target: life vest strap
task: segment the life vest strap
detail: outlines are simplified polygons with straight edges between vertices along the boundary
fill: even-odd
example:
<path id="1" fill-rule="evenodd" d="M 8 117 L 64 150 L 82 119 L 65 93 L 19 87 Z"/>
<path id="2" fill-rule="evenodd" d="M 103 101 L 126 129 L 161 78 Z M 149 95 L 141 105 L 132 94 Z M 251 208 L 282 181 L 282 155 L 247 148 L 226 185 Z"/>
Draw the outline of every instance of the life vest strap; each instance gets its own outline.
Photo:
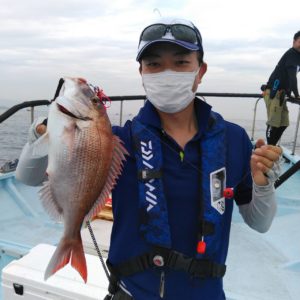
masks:
<path id="1" fill-rule="evenodd" d="M 199 226 L 199 230 L 198 235 L 201 236 L 213 235 L 215 232 L 215 225 L 211 222 L 207 221 L 201 218 Z"/>
<path id="2" fill-rule="evenodd" d="M 148 181 L 152 179 L 158 179 L 162 177 L 162 172 L 163 171 L 159 170 L 143 169 L 138 171 L 138 178 L 139 180 L 144 182 Z"/>
<path id="3" fill-rule="evenodd" d="M 137 273 L 142 272 L 150 268 L 164 268 L 166 267 L 172 270 L 181 271 L 185 271 L 193 277 L 202 279 L 213 278 L 221 278 L 225 275 L 226 269 L 226 265 L 216 263 L 211 260 L 207 259 L 199 259 L 187 256 L 183 254 L 173 250 L 161 247 L 157 247 L 152 251 L 133 258 L 129 260 L 114 266 L 107 260 L 107 265 L 111 273 L 118 277 L 124 277 L 130 276 Z M 157 257 L 161 258 L 161 265 L 159 266 L 154 262 Z"/>

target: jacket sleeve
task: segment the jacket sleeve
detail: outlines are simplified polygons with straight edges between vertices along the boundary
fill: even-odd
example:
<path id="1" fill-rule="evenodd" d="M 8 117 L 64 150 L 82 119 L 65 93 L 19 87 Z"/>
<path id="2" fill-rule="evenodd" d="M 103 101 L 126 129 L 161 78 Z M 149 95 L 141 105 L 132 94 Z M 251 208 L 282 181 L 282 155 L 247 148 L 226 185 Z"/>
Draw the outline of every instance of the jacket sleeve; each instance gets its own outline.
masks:
<path id="1" fill-rule="evenodd" d="M 290 87 L 290 89 L 293 93 L 295 97 L 299 97 L 298 87 L 297 82 L 297 66 L 289 66 L 287 69 L 288 76 Z"/>
<path id="2" fill-rule="evenodd" d="M 268 172 L 268 184 L 265 186 L 258 186 L 253 181 L 252 196 L 251 202 L 247 204 L 239 206 L 239 211 L 243 218 L 246 224 L 257 231 L 263 233 L 267 231 L 270 227 L 275 216 L 277 208 L 277 203 L 276 203 L 274 183 L 279 177 L 281 173 L 281 165 L 283 161 L 282 156 L 279 160 L 274 163 L 272 168 Z"/>
<path id="3" fill-rule="evenodd" d="M 246 224 L 255 230 L 261 233 L 267 232 L 271 225 L 277 210 L 277 206 L 275 198 L 275 191 L 273 182 L 271 182 L 266 186 L 258 186 L 253 183 L 252 200 L 248 204 L 240 205 L 239 207 L 239 211 L 243 218 Z"/>
<path id="4" fill-rule="evenodd" d="M 42 184 L 47 178 L 46 174 L 46 170 L 48 163 L 48 156 L 41 156 L 41 157 L 33 155 L 34 144 L 30 144 L 27 142 L 23 148 L 22 153 L 21 153 L 15 175 L 16 179 L 27 185 L 33 186 L 37 186 Z"/>
<path id="5" fill-rule="evenodd" d="M 276 206 L 275 195 L 274 182 L 269 180 L 269 184 L 266 186 L 258 186 L 253 182 L 251 173 L 250 162 L 251 157 L 253 148 L 251 143 L 248 137 L 245 132 L 244 137 L 244 171 L 247 176 L 243 177 L 243 179 L 240 183 L 235 190 L 235 200 L 238 205 L 240 214 L 241 214 L 246 224 L 255 230 L 261 233 L 266 232 L 270 228 L 271 224 L 276 212 L 277 204 Z M 274 164 L 274 170 L 279 166 Z"/>
<path id="6" fill-rule="evenodd" d="M 34 121 L 29 130 L 28 137 L 28 141 L 23 148 L 21 153 L 16 171 L 16 179 L 22 182 L 27 185 L 33 186 L 37 186 L 41 184 L 47 179 L 46 173 L 46 169 L 48 164 L 48 155 L 39 155 L 39 153 L 35 153 L 35 148 L 37 141 L 43 137 L 39 136 L 35 129 L 38 124 L 42 123 L 42 119 L 39 118 Z"/>

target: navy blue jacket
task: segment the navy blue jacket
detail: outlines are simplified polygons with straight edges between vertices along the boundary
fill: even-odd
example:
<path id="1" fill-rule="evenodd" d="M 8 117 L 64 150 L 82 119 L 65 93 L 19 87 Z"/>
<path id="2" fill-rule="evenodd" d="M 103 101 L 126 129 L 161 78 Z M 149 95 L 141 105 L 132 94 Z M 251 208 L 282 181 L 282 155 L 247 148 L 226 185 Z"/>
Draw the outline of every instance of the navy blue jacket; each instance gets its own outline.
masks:
<path id="1" fill-rule="evenodd" d="M 200 175 L 201 171 L 199 145 L 203 131 L 207 129 L 211 106 L 196 98 L 195 103 L 196 114 L 198 123 L 198 133 L 186 145 L 184 149 L 184 160 L 182 161 L 179 153 L 183 150 L 170 136 L 163 134 L 159 116 L 152 104 L 148 100 L 137 116 L 139 121 L 148 126 L 152 126 L 157 129 L 157 135 L 161 137 L 164 164 L 163 169 L 163 178 L 165 194 L 167 201 L 170 229 L 173 249 L 190 256 L 195 256 L 196 250 L 200 205 Z M 111 237 L 109 260 L 114 265 L 149 251 L 150 247 L 142 238 L 139 231 L 140 225 L 137 170 L 134 152 L 134 146 L 131 133 L 131 121 L 127 121 L 124 127 L 113 126 L 114 133 L 122 139 L 130 155 L 127 159 L 122 173 L 112 193 L 114 221 Z M 252 145 L 244 129 L 237 125 L 226 121 L 226 142 L 224 149 L 226 156 L 226 165 L 227 187 L 235 187 L 235 200 L 238 205 L 249 203 L 252 197 L 252 180 L 250 170 L 250 158 L 252 150 Z M 210 279 L 202 280 L 190 277 L 187 273 L 171 270 L 166 272 L 165 279 L 165 294 L 164 299 L 173 300 L 179 299 L 216 300 L 225 299 L 222 279 Z M 149 269 L 143 272 L 122 279 L 127 289 L 133 296 L 135 300 L 150 300 L 159 299 L 160 273 L 155 270 Z M 228 247 L 233 204 L 232 200 L 227 200 L 225 214 L 225 224 L 223 229 L 222 240 L 217 259 L 219 263 L 225 263 Z"/>
<path id="2" fill-rule="evenodd" d="M 288 96 L 290 96 L 292 91 L 294 93 L 295 97 L 299 97 L 299 93 L 297 83 L 297 73 L 300 67 L 300 52 L 293 48 L 291 48 L 285 52 L 276 66 L 269 79 L 267 84 L 269 88 L 273 88 L 274 81 L 278 79 L 280 83 L 279 84 L 278 89 L 284 89 L 287 93 Z"/>

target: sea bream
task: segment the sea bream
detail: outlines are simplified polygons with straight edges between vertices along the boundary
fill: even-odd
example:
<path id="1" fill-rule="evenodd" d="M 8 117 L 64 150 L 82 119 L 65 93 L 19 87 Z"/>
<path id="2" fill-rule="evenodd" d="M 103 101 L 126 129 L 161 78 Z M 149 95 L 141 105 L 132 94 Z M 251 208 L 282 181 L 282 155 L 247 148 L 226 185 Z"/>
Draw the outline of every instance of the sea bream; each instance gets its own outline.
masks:
<path id="1" fill-rule="evenodd" d="M 45 280 L 70 262 L 72 266 L 78 271 L 85 282 L 87 281 L 87 270 L 80 231 L 84 222 L 90 220 L 100 211 L 116 182 L 116 178 L 120 175 L 127 152 L 119 138 L 112 133 L 111 125 L 107 114 L 106 109 L 95 92 L 85 80 L 80 78 L 65 78 L 61 94 L 50 106 L 47 130 L 44 139 L 48 140 L 48 165 L 47 170 L 48 178 L 40 192 L 40 197 L 47 212 L 55 219 L 64 223 L 64 233 L 51 259 L 45 272 Z"/>

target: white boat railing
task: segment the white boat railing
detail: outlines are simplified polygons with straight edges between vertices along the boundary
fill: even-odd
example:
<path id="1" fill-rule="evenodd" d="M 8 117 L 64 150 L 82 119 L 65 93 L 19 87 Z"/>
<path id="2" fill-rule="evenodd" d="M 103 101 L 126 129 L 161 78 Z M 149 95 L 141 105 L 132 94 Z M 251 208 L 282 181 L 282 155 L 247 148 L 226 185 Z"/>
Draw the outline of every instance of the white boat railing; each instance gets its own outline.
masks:
<path id="1" fill-rule="evenodd" d="M 289 98 L 285 100 L 287 101 L 299 105 L 299 109 L 296 123 L 295 130 L 294 138 L 292 143 L 293 143 L 292 151 L 291 154 L 294 155 L 295 155 L 295 149 L 296 149 L 298 133 L 300 120 L 300 101 L 297 100 L 292 98 Z M 259 102 L 262 98 L 263 97 L 259 97 L 255 102 L 253 120 L 252 124 L 251 137 L 251 141 L 254 141 L 255 128 L 256 120 L 257 107 Z"/>

